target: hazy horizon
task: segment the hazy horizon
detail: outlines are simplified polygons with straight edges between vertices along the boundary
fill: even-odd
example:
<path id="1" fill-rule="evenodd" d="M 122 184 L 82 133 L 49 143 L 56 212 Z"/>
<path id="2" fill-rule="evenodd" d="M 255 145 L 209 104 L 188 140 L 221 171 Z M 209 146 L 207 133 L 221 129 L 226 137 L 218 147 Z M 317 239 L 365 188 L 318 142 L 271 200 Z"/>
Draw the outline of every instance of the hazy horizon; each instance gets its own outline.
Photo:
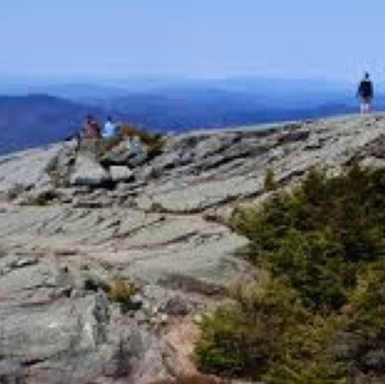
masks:
<path id="1" fill-rule="evenodd" d="M 305 0 L 294 0 L 287 2 L 280 0 L 243 0 L 236 2 L 232 0 L 197 0 L 193 2 L 182 2 L 178 0 L 164 0 L 160 2 L 125 0 L 91 0 L 56 2 L 49 0 L 35 0 L 29 3 L 23 0 L 2 0 L 2 22 L 0 26 L 2 57 L 0 64 L 0 78 L 19 78 L 79 80 L 112 79 L 216 79 L 246 77 L 289 79 L 319 79 L 329 81 L 357 81 L 365 71 L 372 72 L 374 80 L 385 77 L 385 56 L 378 47 L 376 38 L 385 35 L 383 20 L 385 5 L 381 0 L 373 0 L 369 3 L 325 0 L 319 3 L 312 3 Z"/>
<path id="2" fill-rule="evenodd" d="M 269 82 L 296 83 L 294 82 L 324 84 L 346 86 L 350 86 L 357 83 L 357 79 L 330 78 L 314 77 L 288 77 L 258 76 L 238 76 L 216 77 L 200 77 L 144 76 L 113 76 L 109 77 L 103 76 L 66 76 L 62 75 L 52 76 L 29 76 L 24 74 L 8 76 L 2 76 L 0 72 L 0 90 L 2 85 L 40 85 L 44 86 L 57 85 L 73 85 L 96 86 L 104 86 L 119 87 L 119 85 L 125 86 L 127 84 L 147 84 L 156 86 L 158 84 L 182 85 L 207 84 L 211 83 L 215 84 L 230 82 Z"/>

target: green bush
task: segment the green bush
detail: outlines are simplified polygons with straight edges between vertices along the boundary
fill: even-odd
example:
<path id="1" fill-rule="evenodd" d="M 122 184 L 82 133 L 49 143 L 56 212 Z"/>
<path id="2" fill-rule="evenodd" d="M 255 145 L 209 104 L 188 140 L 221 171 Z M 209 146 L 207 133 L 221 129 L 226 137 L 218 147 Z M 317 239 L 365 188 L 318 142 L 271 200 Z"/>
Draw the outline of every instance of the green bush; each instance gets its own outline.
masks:
<path id="1" fill-rule="evenodd" d="M 373 333 L 374 331 L 378 334 L 385 334 L 385 260 L 382 259 L 377 262 L 370 265 L 359 277 L 357 286 L 350 298 L 349 303 L 349 309 L 352 316 L 349 322 L 349 329 L 353 331 L 358 331 L 362 333 Z"/>
<path id="2" fill-rule="evenodd" d="M 277 189 L 279 185 L 277 181 L 276 180 L 274 172 L 272 169 L 268 169 L 265 175 L 264 186 L 265 191 L 269 192 Z"/>
<path id="3" fill-rule="evenodd" d="M 323 171 L 311 171 L 296 188 L 289 192 L 276 192 L 260 208 L 235 209 L 230 222 L 231 229 L 250 239 L 249 257 L 257 266 L 264 269 L 272 280 L 264 287 L 238 287 L 231 295 L 233 303 L 220 307 L 202 323 L 202 337 L 196 348 L 196 361 L 201 370 L 219 375 L 244 377 L 260 380 L 267 384 L 345 384 L 349 378 L 358 383 L 370 377 L 382 380 L 385 376 L 385 169 L 364 169 L 354 165 L 338 176 L 328 177 Z"/>
<path id="4" fill-rule="evenodd" d="M 262 381 L 267 384 L 340 384 L 346 375 L 344 365 L 335 363 L 333 359 L 332 348 L 333 335 L 338 328 L 340 322 L 338 318 L 315 315 L 303 308 L 299 297 L 294 290 L 288 287 L 281 281 L 273 280 L 264 287 L 253 286 L 240 286 L 230 294 L 235 303 L 218 308 L 216 312 L 210 316 L 206 317 L 202 325 L 202 336 L 196 347 L 195 358 L 198 366 L 202 371 L 227 377 L 239 377 Z"/>
<path id="5" fill-rule="evenodd" d="M 282 240 L 279 248 L 275 253 L 271 253 L 268 259 L 268 268 L 274 276 L 281 276 L 287 280 L 291 286 L 299 292 L 306 306 L 311 309 L 323 313 L 342 306 L 346 301 L 351 283 L 351 265 L 344 263 L 343 252 L 339 243 L 334 240 L 332 234 L 329 230 L 309 232 L 305 235 L 297 230 L 293 229 L 288 231 L 287 235 Z"/>
<path id="6" fill-rule="evenodd" d="M 138 136 L 142 143 L 143 143 L 147 146 L 149 157 L 152 158 L 157 156 L 162 153 L 163 149 L 165 145 L 166 141 L 164 136 L 158 133 L 152 133 L 145 129 L 136 127 L 129 124 L 123 123 L 119 125 L 119 132 L 116 139 L 120 141 L 127 137 Z"/>
<path id="7" fill-rule="evenodd" d="M 385 377 L 385 260 L 383 259 L 367 267 L 367 270 L 360 275 L 356 289 L 351 296 L 345 312 L 345 321 L 337 341 L 337 350 L 343 351 L 341 358 L 346 362 L 349 367 L 353 367 L 359 372 L 370 376 Z"/>
<path id="8" fill-rule="evenodd" d="M 231 228 L 250 239 L 250 257 L 253 262 L 268 269 L 273 276 L 286 277 L 294 288 L 298 289 L 306 305 L 314 309 L 325 311 L 336 310 L 346 303 L 347 297 L 355 285 L 357 274 L 366 263 L 377 260 L 385 251 L 385 193 L 385 171 L 364 169 L 354 166 L 342 175 L 328 178 L 324 172 L 312 171 L 297 188 L 290 192 L 280 192 L 267 201 L 261 208 L 236 210 L 230 221 Z"/>
<path id="9" fill-rule="evenodd" d="M 202 336 L 196 347 L 195 354 L 196 365 L 205 372 L 233 377 L 240 376 L 254 379 L 258 379 L 267 372 L 271 361 L 278 357 L 280 338 L 287 330 L 291 326 L 304 320 L 307 314 L 300 304 L 299 299 L 295 292 L 278 281 L 272 281 L 264 288 L 260 288 L 254 285 L 238 288 L 231 293 L 234 303 L 218 308 L 214 314 L 205 318 L 202 324 Z"/>
<path id="10" fill-rule="evenodd" d="M 280 347 L 278 357 L 270 364 L 269 369 L 262 379 L 265 384 L 346 384 L 346 378 L 347 372 L 345 366 L 335 360 L 332 350 L 333 336 L 339 327 L 340 319 L 333 317 L 323 317 L 317 316 L 309 316 L 308 321 L 302 323 L 298 323 L 288 329 L 286 333 L 281 336 L 280 343 Z"/>

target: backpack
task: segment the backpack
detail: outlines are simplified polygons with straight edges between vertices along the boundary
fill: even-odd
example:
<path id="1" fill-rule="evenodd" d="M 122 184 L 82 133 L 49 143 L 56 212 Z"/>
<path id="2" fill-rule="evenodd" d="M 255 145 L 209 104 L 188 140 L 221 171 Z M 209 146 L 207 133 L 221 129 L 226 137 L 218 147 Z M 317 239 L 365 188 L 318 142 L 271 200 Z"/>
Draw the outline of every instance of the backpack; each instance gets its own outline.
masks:
<path id="1" fill-rule="evenodd" d="M 360 84 L 358 92 L 360 96 L 365 98 L 372 97 L 373 95 L 373 91 L 372 82 L 369 80 L 363 80 Z"/>

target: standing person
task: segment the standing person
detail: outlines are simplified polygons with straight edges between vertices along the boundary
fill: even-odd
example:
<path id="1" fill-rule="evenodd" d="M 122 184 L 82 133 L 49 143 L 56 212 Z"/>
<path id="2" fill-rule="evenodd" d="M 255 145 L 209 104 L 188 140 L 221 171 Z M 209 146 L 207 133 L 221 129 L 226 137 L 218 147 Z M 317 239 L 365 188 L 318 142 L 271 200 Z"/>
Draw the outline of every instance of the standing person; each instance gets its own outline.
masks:
<path id="1" fill-rule="evenodd" d="M 113 121 L 112 117 L 108 116 L 102 133 L 102 137 L 107 139 L 112 138 L 116 135 L 117 128 L 115 123 L 113 123 Z"/>
<path id="2" fill-rule="evenodd" d="M 374 96 L 373 85 L 372 81 L 371 81 L 369 73 L 365 73 L 364 79 L 360 82 L 357 93 L 357 97 L 361 98 L 360 99 L 360 104 L 361 114 L 365 114 L 370 112 L 371 108 L 371 104 Z"/>

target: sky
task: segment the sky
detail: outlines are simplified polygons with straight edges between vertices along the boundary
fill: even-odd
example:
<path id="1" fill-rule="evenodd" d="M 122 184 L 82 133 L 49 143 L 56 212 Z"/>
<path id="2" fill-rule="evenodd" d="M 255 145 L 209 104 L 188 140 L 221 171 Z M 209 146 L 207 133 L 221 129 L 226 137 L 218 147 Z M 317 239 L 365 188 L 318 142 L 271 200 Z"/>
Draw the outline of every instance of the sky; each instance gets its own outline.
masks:
<path id="1" fill-rule="evenodd" d="M 157 78 L 210 78 L 247 77 L 355 79 L 367 70 L 374 76 L 385 78 L 385 0 L 148 0 L 0 0 L 0 77 L 105 78 Z"/>

